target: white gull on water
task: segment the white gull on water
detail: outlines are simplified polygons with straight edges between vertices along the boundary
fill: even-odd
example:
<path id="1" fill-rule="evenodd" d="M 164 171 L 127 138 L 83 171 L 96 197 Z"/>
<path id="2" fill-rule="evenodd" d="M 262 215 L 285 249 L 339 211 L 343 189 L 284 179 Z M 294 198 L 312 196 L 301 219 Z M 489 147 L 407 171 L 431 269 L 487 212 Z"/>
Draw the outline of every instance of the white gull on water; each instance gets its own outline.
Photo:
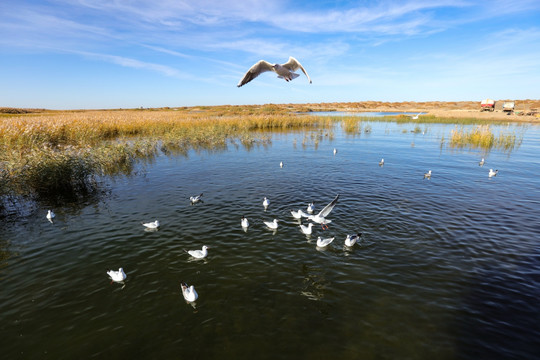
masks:
<path id="1" fill-rule="evenodd" d="M 159 225 L 160 225 L 158 220 L 153 221 L 155 222 L 141 223 L 144 227 L 151 229 L 155 229 L 159 227 Z"/>
<path id="2" fill-rule="evenodd" d="M 108 274 L 112 281 L 116 282 L 120 282 L 124 281 L 127 277 L 122 267 L 117 271 L 112 270 L 108 270 L 107 272 L 107 276 Z"/>
<path id="3" fill-rule="evenodd" d="M 198 298 L 198 294 L 195 290 L 193 285 L 189 286 L 184 282 L 181 283 L 182 292 L 184 299 L 188 302 L 193 302 L 197 300 Z"/>
<path id="4" fill-rule="evenodd" d="M 273 229 L 277 229 L 278 227 L 278 220 L 276 219 L 275 218 L 272 222 L 264 221 L 264 223 L 268 228 Z"/>
<path id="5" fill-rule="evenodd" d="M 194 204 L 200 201 L 202 201 L 202 199 L 203 193 L 200 194 L 195 196 L 190 196 L 190 200 L 191 204 Z"/>
<path id="6" fill-rule="evenodd" d="M 56 216 L 54 212 L 52 210 L 48 210 L 46 217 L 51 223 L 53 222 L 53 218 Z"/>
<path id="7" fill-rule="evenodd" d="M 345 244 L 347 247 L 351 247 L 355 245 L 362 234 L 360 233 L 355 234 L 357 235 L 347 235 L 345 240 Z"/>
<path id="8" fill-rule="evenodd" d="M 498 170 L 496 170 L 490 169 L 488 175 L 490 177 L 496 176 L 498 174 Z"/>
<path id="9" fill-rule="evenodd" d="M 303 234 L 307 235 L 311 235 L 312 233 L 312 229 L 313 223 L 309 223 L 308 225 L 304 225 L 300 224 L 300 228 Z"/>
<path id="10" fill-rule="evenodd" d="M 209 248 L 206 246 L 202 246 L 202 250 L 192 250 L 186 251 L 188 254 L 195 258 L 200 259 L 207 257 L 208 253 L 207 249 Z"/>
<path id="11" fill-rule="evenodd" d="M 334 238 L 335 237 L 323 239 L 320 237 L 318 237 L 317 242 L 317 247 L 322 248 L 326 247 L 327 246 L 331 243 L 333 242 Z"/>
<path id="12" fill-rule="evenodd" d="M 249 226 L 249 222 L 247 218 L 243 216 L 241 220 L 241 226 L 244 228 L 248 228 Z"/>
<path id="13" fill-rule="evenodd" d="M 301 219 L 303 217 L 307 217 L 308 215 L 304 213 L 300 208 L 298 211 L 291 210 L 291 215 L 296 219 Z"/>

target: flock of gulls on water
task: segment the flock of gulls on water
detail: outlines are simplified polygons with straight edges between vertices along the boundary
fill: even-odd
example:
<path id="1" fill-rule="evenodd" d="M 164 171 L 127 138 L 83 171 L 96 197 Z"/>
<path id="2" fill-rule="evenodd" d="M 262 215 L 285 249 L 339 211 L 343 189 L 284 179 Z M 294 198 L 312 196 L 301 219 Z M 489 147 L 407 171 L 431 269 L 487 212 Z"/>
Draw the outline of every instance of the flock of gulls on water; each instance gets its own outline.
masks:
<path id="1" fill-rule="evenodd" d="M 289 59 L 285 64 L 272 64 L 262 59 L 256 63 L 248 70 L 240 81 L 237 86 L 240 87 L 248 83 L 257 77 L 262 73 L 272 71 L 276 73 L 278 77 L 288 82 L 300 76 L 295 71 L 300 69 L 306 76 L 310 84 L 312 83 L 311 79 L 304 68 L 299 61 L 290 56 Z M 291 214 L 295 219 L 300 220 L 299 226 L 302 233 L 308 236 L 312 234 L 313 223 L 320 224 L 323 230 L 328 230 L 328 224 L 332 222 L 327 217 L 336 205 L 339 198 L 339 194 L 318 213 L 315 214 L 315 208 L 313 203 L 309 203 L 305 212 L 300 209 L 297 211 L 291 210 Z M 198 294 L 195 289 L 194 285 L 188 286 L 188 284 L 182 281 L 181 286 L 183 296 L 186 301 L 193 304 L 198 298 Z M 112 282 L 122 283 L 125 287 L 124 280 L 128 277 L 121 266 L 118 271 L 108 270 L 107 273 Z M 207 257 L 209 247 L 205 245 L 201 250 L 185 250 L 189 255 L 196 259 L 203 259 Z M 351 235 L 347 235 L 344 242 L 345 246 L 351 248 L 358 242 L 362 235 L 361 233 Z M 335 237 L 323 238 L 319 236 L 317 240 L 317 248 L 325 248 L 334 241 Z M 159 228 L 160 224 L 158 220 L 146 223 L 141 223 L 144 227 L 150 230 L 155 230 Z M 276 231 L 279 225 L 279 219 L 273 219 L 273 221 L 264 221 L 264 224 L 270 229 Z M 190 197 L 191 205 L 202 201 L 203 192 L 202 194 Z M 250 225 L 247 218 L 244 215 L 241 219 L 241 225 L 245 232 Z M 53 210 L 48 210 L 46 217 L 52 224 L 55 215 Z M 270 206 L 270 200 L 265 196 L 262 204 L 265 210 Z M 490 169 L 488 175 L 490 178 L 498 174 L 498 170 Z M 430 170 L 424 174 L 424 179 L 431 179 L 432 171 Z M 306 218 L 311 222 L 306 225 L 301 224 L 301 218 Z M 383 167 L 385 163 L 384 158 L 379 161 L 379 166 Z M 479 166 L 484 166 L 485 162 L 483 157 L 479 163 Z M 333 148 L 333 154 L 337 155 L 337 149 Z M 414 119 L 418 119 L 419 114 L 412 117 Z M 280 166 L 282 169 L 284 165 L 281 160 Z"/>
<path id="2" fill-rule="evenodd" d="M 488 176 L 490 178 L 495 176 L 498 174 L 498 170 L 489 169 Z M 426 173 L 424 173 L 424 179 L 431 179 L 432 171 L 430 170 Z M 483 157 L 480 162 L 477 164 L 482 167 L 483 167 L 485 163 L 485 159 Z M 384 159 L 382 159 L 380 163 L 379 161 L 379 165 L 382 166 L 384 165 Z"/>
<path id="3" fill-rule="evenodd" d="M 328 230 L 328 225 L 333 221 L 327 218 L 338 202 L 339 193 L 330 203 L 316 214 L 314 203 L 308 203 L 305 213 L 302 209 L 289 211 L 293 218 L 299 221 L 300 231 L 308 237 L 312 234 L 314 223 L 321 225 L 322 230 Z M 181 286 L 183 296 L 186 301 L 194 306 L 194 302 L 198 299 L 198 294 L 193 285 L 190 286 L 186 283 L 182 281 Z M 117 270 L 107 270 L 107 274 L 113 282 L 124 284 L 127 276 L 122 267 Z M 203 259 L 207 257 L 209 247 L 204 245 L 201 250 L 185 250 L 185 252 L 195 259 Z M 359 232 L 345 237 L 344 244 L 347 248 L 351 248 L 362 238 L 362 233 Z M 316 243 L 317 248 L 325 248 L 333 242 L 336 237 L 323 238 L 319 236 Z M 276 231 L 279 226 L 279 219 L 274 219 L 271 221 L 262 221 L 268 229 Z M 147 230 L 157 230 L 161 224 L 156 220 L 152 222 L 141 223 Z M 191 205 L 202 202 L 203 193 L 189 198 Z M 245 232 L 250 225 L 249 220 L 243 215 L 240 224 Z M 52 224 L 55 214 L 52 210 L 48 210 L 46 217 Z M 270 205 L 270 200 L 265 196 L 262 203 L 265 212 Z M 498 170 L 490 169 L 488 175 L 490 178 L 498 174 Z M 424 179 L 431 179 L 432 171 L 430 170 L 424 174 Z M 310 221 L 307 225 L 302 224 L 303 217 Z M 478 165 L 484 167 L 485 161 L 483 157 Z M 379 166 L 384 166 L 384 159 L 380 159 Z M 334 156 L 337 152 L 337 149 L 333 148 Z M 280 162 L 280 167 L 283 168 L 283 162 Z"/>

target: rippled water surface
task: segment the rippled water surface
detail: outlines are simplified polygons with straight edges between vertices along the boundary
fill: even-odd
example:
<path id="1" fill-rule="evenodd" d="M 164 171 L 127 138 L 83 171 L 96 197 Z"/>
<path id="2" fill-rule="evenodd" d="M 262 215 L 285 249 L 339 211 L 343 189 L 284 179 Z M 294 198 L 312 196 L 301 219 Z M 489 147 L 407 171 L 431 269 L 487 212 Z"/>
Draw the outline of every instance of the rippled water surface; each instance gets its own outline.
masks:
<path id="1" fill-rule="evenodd" d="M 454 125 L 421 125 L 422 132 L 411 132 L 416 125 L 370 121 L 368 131 L 351 137 L 337 128 L 320 133 L 320 142 L 303 132 L 273 135 L 272 144 L 247 150 L 230 145 L 228 151 L 190 153 L 187 157 L 161 156 L 132 176 L 109 183 L 109 195 L 76 207 L 57 208 L 53 225 L 45 219 L 47 207 L 2 225 L 0 275 L 0 346 L 3 358 L 56 359 L 93 358 L 122 359 L 192 358 L 413 359 L 538 359 L 540 341 L 540 182 L 539 172 L 540 128 L 502 125 L 493 129 L 523 134 L 523 142 L 513 152 L 450 149 L 440 141 Z M 328 231 L 317 225 L 310 239 L 303 235 L 289 210 L 304 209 L 313 200 L 317 212 L 339 194 Z M 194 285 L 200 297 L 193 306 L 184 302 L 179 285 L 182 280 Z M 105 270 L 122 266 L 127 274 L 125 285 L 110 283 Z M 195 261 L 183 251 L 210 246 L 208 259 Z M 364 235 L 353 249 L 344 248 L 345 235 L 358 232 Z M 157 232 L 145 231 L 140 223 L 158 219 L 162 225 Z M 327 249 L 316 249 L 317 236 L 336 238 Z M 187 197 L 203 192 L 204 202 L 191 206 Z M 266 228 L 262 221 L 280 220 L 276 233 Z M 244 214 L 252 224 L 245 233 L 239 225 Z M 272 201 L 266 212 L 261 204 L 265 195 Z M 496 177 L 488 178 L 489 167 L 500 171 Z M 432 169 L 432 180 L 423 179 L 423 173 Z M 482 168 L 477 163 L 483 156 L 487 162 Z M 377 164 L 384 157 L 384 167 Z"/>

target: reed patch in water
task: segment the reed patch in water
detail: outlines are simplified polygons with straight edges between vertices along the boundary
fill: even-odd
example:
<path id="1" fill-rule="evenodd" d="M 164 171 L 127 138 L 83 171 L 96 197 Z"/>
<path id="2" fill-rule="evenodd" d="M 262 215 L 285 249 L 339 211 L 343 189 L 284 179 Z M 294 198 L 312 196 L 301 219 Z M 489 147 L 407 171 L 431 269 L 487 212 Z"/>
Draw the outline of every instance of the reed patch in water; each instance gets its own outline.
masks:
<path id="1" fill-rule="evenodd" d="M 119 111 L 80 111 L 36 114 L 4 118 L 0 123 L 0 196 L 16 195 L 44 197 L 60 194 L 82 194 L 95 191 L 100 177 L 131 173 L 137 160 L 150 158 L 160 151 L 166 154 L 186 154 L 190 149 L 201 150 L 225 149 L 229 143 L 240 143 L 248 150 L 256 144 L 268 144 L 270 140 L 267 131 L 287 131 L 291 129 L 314 128 L 329 128 L 332 122 L 328 120 L 283 113 L 269 105 L 266 113 L 256 113 L 252 115 L 238 115 L 239 107 L 233 113 L 220 109 L 197 112 L 189 110 L 172 111 L 168 110 L 152 111 L 125 110 Z"/>
<path id="2" fill-rule="evenodd" d="M 518 138 L 514 132 L 508 133 L 501 131 L 496 135 L 494 134 L 489 125 L 479 125 L 468 131 L 463 128 L 457 129 L 453 129 L 450 134 L 450 138 L 447 143 L 452 147 L 469 147 L 480 148 L 488 150 L 492 148 L 497 148 L 508 151 L 512 150 L 516 145 Z"/>

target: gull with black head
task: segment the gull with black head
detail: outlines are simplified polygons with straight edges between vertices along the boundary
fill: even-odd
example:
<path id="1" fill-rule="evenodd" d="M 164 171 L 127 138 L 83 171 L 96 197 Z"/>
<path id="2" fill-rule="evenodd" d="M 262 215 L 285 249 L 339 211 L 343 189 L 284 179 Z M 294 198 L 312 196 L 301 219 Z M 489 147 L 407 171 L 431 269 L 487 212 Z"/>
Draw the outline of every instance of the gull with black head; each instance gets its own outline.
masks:
<path id="1" fill-rule="evenodd" d="M 292 57 L 289 57 L 289 59 L 286 63 L 282 64 L 272 64 L 264 60 L 260 60 L 251 67 L 240 81 L 236 87 L 240 87 L 248 83 L 257 77 L 262 73 L 269 71 L 275 72 L 278 76 L 278 78 L 281 78 L 288 82 L 300 76 L 295 71 L 299 69 L 305 74 L 310 84 L 313 83 L 312 82 L 303 66 L 301 65 L 299 61 Z"/>

